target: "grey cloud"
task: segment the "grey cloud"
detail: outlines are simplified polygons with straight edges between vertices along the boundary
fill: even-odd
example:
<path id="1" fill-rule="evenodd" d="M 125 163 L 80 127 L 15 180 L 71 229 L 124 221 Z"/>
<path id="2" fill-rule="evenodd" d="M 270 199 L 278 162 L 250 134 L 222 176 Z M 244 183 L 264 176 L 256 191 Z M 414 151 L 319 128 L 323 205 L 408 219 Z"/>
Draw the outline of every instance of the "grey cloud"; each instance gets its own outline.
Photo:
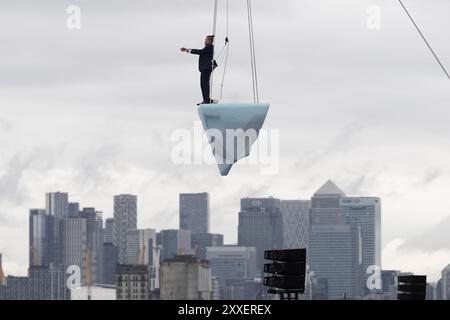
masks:
<path id="1" fill-rule="evenodd" d="M 435 181 L 440 178 L 443 174 L 443 172 L 441 168 L 430 168 L 427 172 L 426 171 L 418 184 L 419 187 L 424 187 Z"/>
<path id="2" fill-rule="evenodd" d="M 117 160 L 121 152 L 121 147 L 117 144 L 112 144 L 110 145 L 105 145 L 84 150 L 78 157 L 74 165 L 76 172 L 75 181 L 79 186 L 79 188 L 85 192 L 97 192 L 101 191 L 102 187 L 113 181 L 109 175 L 109 174 L 117 164 Z"/>
<path id="3" fill-rule="evenodd" d="M 2 198 L 0 200 L 2 203 L 6 202 L 18 204 L 22 204 L 27 198 L 28 191 L 22 180 L 24 173 L 29 167 L 32 161 L 32 157 L 28 156 L 23 159 L 19 154 L 15 154 L 10 160 L 7 164 L 5 171 L 0 177 L 0 193 L 2 194 Z"/>
<path id="4" fill-rule="evenodd" d="M 320 162 L 329 157 L 335 153 L 344 151 L 349 144 L 350 144 L 352 139 L 356 137 L 367 125 L 364 121 L 358 120 L 354 120 L 346 125 L 337 136 L 336 135 L 333 139 L 323 150 L 319 151 L 310 150 L 305 158 L 297 162 L 296 165 L 297 168 L 307 169 L 313 166 L 316 166 L 320 164 Z"/>
<path id="5" fill-rule="evenodd" d="M 422 233 L 405 241 L 405 242 L 402 246 L 406 248 L 416 248 L 424 250 L 429 252 L 434 251 L 446 249 L 450 248 L 450 217 L 448 217 L 436 224 L 432 227 L 426 230 Z M 423 213 L 426 214 L 431 214 L 429 213 Z"/>
<path id="6" fill-rule="evenodd" d="M 5 119 L 0 118 L 0 131 L 10 131 L 12 127 L 12 123 L 9 121 Z"/>

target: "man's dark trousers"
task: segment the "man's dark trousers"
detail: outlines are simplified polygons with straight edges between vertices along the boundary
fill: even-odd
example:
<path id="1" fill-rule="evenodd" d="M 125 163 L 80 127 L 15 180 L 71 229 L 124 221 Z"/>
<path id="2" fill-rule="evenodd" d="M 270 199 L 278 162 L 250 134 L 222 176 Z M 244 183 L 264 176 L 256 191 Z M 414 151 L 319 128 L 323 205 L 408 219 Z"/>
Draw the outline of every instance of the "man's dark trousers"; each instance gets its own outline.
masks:
<path id="1" fill-rule="evenodd" d="M 207 69 L 202 71 L 201 72 L 201 87 L 203 98 L 203 102 L 209 103 L 211 102 L 210 97 L 210 86 L 211 70 Z"/>

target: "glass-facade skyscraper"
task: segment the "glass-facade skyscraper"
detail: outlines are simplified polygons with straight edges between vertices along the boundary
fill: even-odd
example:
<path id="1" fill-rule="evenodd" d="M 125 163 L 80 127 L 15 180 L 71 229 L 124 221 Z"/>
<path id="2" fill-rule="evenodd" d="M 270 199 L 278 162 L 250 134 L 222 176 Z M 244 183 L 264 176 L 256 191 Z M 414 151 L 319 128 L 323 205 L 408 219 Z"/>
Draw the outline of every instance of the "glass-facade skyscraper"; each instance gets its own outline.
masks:
<path id="1" fill-rule="evenodd" d="M 381 268 L 381 206 L 379 198 L 369 197 L 348 197 L 330 179 L 314 194 L 311 200 L 311 218 L 309 251 L 308 258 L 310 269 L 325 287 L 325 299 L 360 298 L 368 294 L 367 283 L 367 270 L 369 266 L 375 265 Z"/>
<path id="2" fill-rule="evenodd" d="M 210 227 L 210 212 L 209 193 L 183 193 L 179 195 L 180 229 L 185 230 L 190 230 L 192 234 L 202 234 L 209 233 Z"/>
<path id="3" fill-rule="evenodd" d="M 283 249 L 293 249 L 304 248 L 308 249 L 309 238 L 310 216 L 311 200 L 281 200 L 281 206 L 283 226 Z"/>
<path id="4" fill-rule="evenodd" d="M 118 195 L 114 197 L 114 238 L 113 240 L 118 249 L 118 258 L 120 264 L 127 264 L 127 235 L 129 231 L 137 229 L 137 197 L 133 195 Z"/>
<path id="5" fill-rule="evenodd" d="M 245 198 L 241 200 L 241 209 L 239 213 L 238 236 L 238 245 L 244 247 L 255 247 L 257 258 L 257 272 L 262 275 L 264 262 L 264 250 L 281 249 L 283 246 L 283 226 L 281 206 L 281 200 L 274 198 Z"/>

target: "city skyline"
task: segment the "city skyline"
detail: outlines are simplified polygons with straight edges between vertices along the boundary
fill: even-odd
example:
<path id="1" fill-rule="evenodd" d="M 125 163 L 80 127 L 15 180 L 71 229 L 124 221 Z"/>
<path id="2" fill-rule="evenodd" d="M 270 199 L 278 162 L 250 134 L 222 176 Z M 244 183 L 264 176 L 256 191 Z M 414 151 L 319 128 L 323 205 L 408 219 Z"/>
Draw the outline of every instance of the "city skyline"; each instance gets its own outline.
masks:
<path id="1" fill-rule="evenodd" d="M 368 196 L 349 196 L 329 179 L 307 200 L 288 200 L 271 197 L 241 198 L 237 244 L 223 243 L 222 235 L 202 232 L 192 234 L 190 229 L 150 229 L 146 226 L 140 228 L 136 225 L 138 196 L 128 194 L 113 195 L 114 219 L 103 219 L 100 211 L 93 207 L 84 207 L 81 202 L 70 202 L 70 195 L 65 192 L 45 192 L 45 209 L 30 209 L 29 241 L 30 253 L 28 277 L 22 277 L 8 273 L 7 287 L 3 287 L 2 296 L 31 299 L 59 299 L 70 293 L 61 286 L 65 280 L 65 269 L 80 268 L 81 284 L 93 288 L 96 300 L 103 293 L 110 297 L 116 282 L 108 282 L 116 265 L 113 261 L 117 258 L 117 298 L 122 300 L 127 289 L 127 283 L 136 279 L 133 273 L 141 274 L 145 269 L 145 291 L 140 291 L 146 299 L 160 295 L 152 291 L 155 285 L 162 285 L 161 299 L 173 299 L 176 288 L 173 278 L 178 276 L 181 288 L 195 288 L 199 291 L 185 291 L 189 298 L 199 294 L 209 300 L 220 293 L 225 297 L 242 299 L 262 295 L 261 286 L 257 279 L 261 276 L 264 250 L 286 249 L 299 240 L 306 249 L 309 274 L 304 299 L 340 299 L 345 297 L 359 299 L 366 297 L 392 299 L 396 294 L 396 277 L 414 275 L 407 270 L 385 268 L 381 263 L 381 198 Z M 198 212 L 202 212 L 203 217 L 209 216 L 209 193 L 188 194 L 183 192 L 179 199 L 180 220 L 186 218 L 186 212 L 195 214 L 190 217 L 198 219 Z M 431 298 L 448 296 L 447 266 L 437 283 L 430 281 L 427 295 Z M 381 271 L 383 290 L 378 292 L 369 287 L 368 274 L 373 266 Z M 121 263 L 117 248 L 120 244 L 124 245 Z M 83 290 L 74 293 L 75 300 L 83 297 Z M 121 222 L 127 226 L 125 234 L 118 226 Z M 176 269 L 188 276 L 185 283 Z M 205 219 L 199 219 L 199 226 L 206 226 Z M 154 259 L 160 256 L 161 269 Z M 49 290 L 49 286 L 54 280 L 56 288 Z M 304 217 L 305 209 L 309 210 L 309 219 Z M 293 230 L 305 233 L 300 238 Z M 203 252 L 197 252 L 197 245 L 203 248 Z M 287 220 L 293 225 L 286 230 Z M 160 273 L 163 280 L 154 277 Z"/>
<path id="2" fill-rule="evenodd" d="M 48 199 L 50 195 L 55 196 L 61 195 L 63 199 L 67 202 L 67 206 L 76 204 L 80 211 L 81 214 L 87 210 L 87 212 L 93 209 L 95 213 L 98 213 L 100 218 L 105 221 L 104 230 L 108 230 L 108 223 L 105 222 L 109 221 L 112 225 L 111 219 L 112 221 L 114 219 L 102 215 L 103 212 L 95 211 L 96 208 L 84 207 L 83 203 L 73 203 L 69 194 L 62 192 L 58 192 L 52 193 L 46 192 L 45 199 Z M 358 198 L 354 196 L 347 196 L 330 180 L 328 180 L 316 193 L 332 192 L 333 190 L 337 193 L 336 189 L 340 193 L 342 192 L 342 196 L 346 196 L 345 200 L 346 199 L 351 199 L 348 201 L 353 202 L 350 200 Z M 154 230 L 153 232 L 165 232 L 173 230 L 177 230 L 179 228 L 170 228 L 166 227 L 159 229 L 155 230 L 154 226 L 148 225 L 137 225 L 135 230 L 140 230 L 140 232 L 144 232 L 144 230 Z M 122 194 L 120 195 L 116 195 L 111 198 L 115 204 L 116 199 L 123 197 L 134 199 L 133 201 L 139 203 L 138 197 L 134 195 Z M 48 209 L 42 208 L 44 209 L 30 209 L 30 222 L 35 221 L 31 219 L 32 216 L 41 214 L 45 214 Z M 282 203 L 291 203 L 291 207 L 293 202 L 306 203 L 310 201 L 309 199 L 300 199 L 296 200 L 288 199 L 281 199 L 280 205 L 280 209 Z M 184 193 L 184 195 L 190 195 L 195 196 L 202 195 L 206 195 L 209 206 L 209 201 L 210 197 L 208 193 L 200 193 L 188 194 Z M 7 267 L 7 274 L 11 274 L 24 275 L 25 273 L 24 271 L 20 272 L 9 271 Z M 239 245 L 238 241 L 234 242 L 230 241 L 225 241 L 224 245 Z M 255 197 L 242 197 L 241 200 L 241 211 L 242 209 L 242 201 L 252 200 Z M 278 245 L 280 249 L 285 243 L 287 238 L 284 238 L 280 240 Z M 273 196 L 268 196 L 264 197 L 258 197 L 258 199 L 268 200 L 273 199 Z M 139 208 L 133 214 L 136 216 L 132 219 L 138 220 L 138 216 Z M 292 237 L 292 232 L 288 230 L 286 234 L 288 238 Z M 30 250 L 30 265 L 32 264 L 33 254 Z M 385 268 L 390 269 L 400 270 L 401 268 L 393 266 L 392 268 Z M 235 225 L 235 231 L 238 235 L 238 225 Z M 216 233 L 213 225 L 210 232 Z M 283 214 L 288 215 L 289 211 L 287 209 Z M 8 265 L 7 260 L 3 259 L 4 261 L 4 265 Z M 183 204 L 179 203 L 179 209 L 182 210 L 182 205 Z M 229 238 L 229 235 L 225 234 L 225 239 Z M 300 205 L 298 208 L 299 212 L 302 210 Z M 280 220 L 281 225 L 286 223 Z M 409 269 L 404 271 L 415 271 L 410 269 Z M 440 268 L 438 276 L 440 276 L 441 270 Z M 238 215 L 239 213 L 239 209 L 235 214 Z M 47 203 L 46 207 L 49 206 L 48 201 L 46 201 Z M 136 256 L 138 254 L 137 252 L 133 254 Z M 128 237 L 129 232 L 125 233 Z M 278 201 L 280 201 L 278 198 L 274 198 Z M 70 215 L 70 211 L 66 214 Z M 310 196 L 313 197 L 314 193 Z M 176 251 L 176 246 L 175 249 L 171 249 Z M 364 200 L 364 197 L 360 198 Z M 167 256 L 168 259 L 171 256 Z M 181 197 L 182 194 L 178 195 Z M 288 246 L 286 244 L 286 249 Z M 381 257 L 376 258 L 380 259 Z M 438 266 L 437 268 L 442 267 Z M 154 229 L 147 229 L 152 228 Z M 211 201 L 214 202 L 214 200 Z M 313 221 L 310 222 L 313 223 Z M 282 231 L 285 232 L 285 230 Z M 107 233 L 107 231 L 104 232 Z M 5 256 L 5 254 L 2 255 Z M 130 261 L 127 262 L 130 263 Z"/>

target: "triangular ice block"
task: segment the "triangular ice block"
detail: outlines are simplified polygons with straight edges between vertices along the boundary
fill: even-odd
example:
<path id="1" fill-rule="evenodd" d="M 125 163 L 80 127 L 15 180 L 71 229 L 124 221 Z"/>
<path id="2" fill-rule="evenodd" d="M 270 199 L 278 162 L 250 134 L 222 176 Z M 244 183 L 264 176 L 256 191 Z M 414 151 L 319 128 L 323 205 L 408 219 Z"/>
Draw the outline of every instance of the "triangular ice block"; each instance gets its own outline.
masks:
<path id="1" fill-rule="evenodd" d="M 269 109 L 269 104 L 201 104 L 198 111 L 220 171 L 222 176 L 226 176 L 231 169 L 232 165 L 241 159 L 246 157 L 250 154 L 251 148 L 254 143 L 258 138 L 259 132 L 263 125 Z"/>

